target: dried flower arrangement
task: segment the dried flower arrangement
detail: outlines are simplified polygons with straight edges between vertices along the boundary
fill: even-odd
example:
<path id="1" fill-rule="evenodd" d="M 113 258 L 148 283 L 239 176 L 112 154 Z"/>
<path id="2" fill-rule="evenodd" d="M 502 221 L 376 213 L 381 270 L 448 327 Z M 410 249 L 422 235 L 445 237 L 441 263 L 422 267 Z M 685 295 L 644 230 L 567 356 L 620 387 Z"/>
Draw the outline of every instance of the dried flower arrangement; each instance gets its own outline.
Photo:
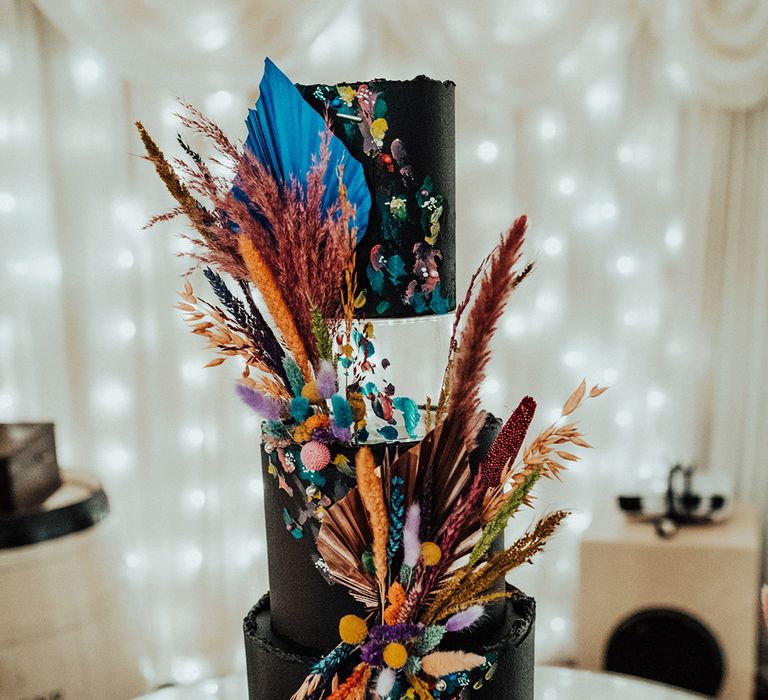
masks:
<path id="1" fill-rule="evenodd" d="M 457 309 L 440 396 L 435 408 L 426 400 L 426 435 L 416 446 L 377 465 L 368 446 L 367 420 L 371 413 L 393 426 L 397 409 L 411 438 L 421 415 L 414 400 L 394 396 L 394 387 L 373 388 L 372 325 L 356 315 L 362 304 L 355 282 L 355 246 L 364 232 L 371 202 L 360 164 L 352 159 L 318 114 L 308 109 L 291 83 L 268 60 L 257 109 L 249 114 L 246 147 L 235 146 L 214 123 L 185 103 L 181 124 L 209 141 L 232 177 L 218 176 L 206 161 L 179 138 L 188 159 L 168 161 L 140 123 L 136 123 L 149 159 L 178 205 L 150 223 L 186 216 L 192 227 L 193 259 L 203 270 L 217 302 L 202 301 L 186 280 L 178 306 L 192 329 L 218 354 L 209 367 L 237 356 L 245 363 L 238 391 L 244 402 L 264 418 L 263 439 L 275 456 L 280 487 L 293 494 L 285 475 L 299 469 L 305 482 L 298 499 L 314 502 L 311 514 L 319 524 L 314 540 L 328 576 L 366 607 L 366 618 L 348 614 L 339 621 L 340 644 L 316 664 L 292 700 L 329 700 L 378 698 L 457 698 L 464 687 L 494 667 L 494 657 L 442 648 L 444 635 L 469 630 L 484 617 L 487 605 L 510 594 L 494 586 L 500 577 L 540 552 L 567 514 L 561 510 L 543 517 L 527 534 L 499 552 L 492 546 L 519 508 L 530 504 L 531 492 L 540 477 L 556 478 L 567 463 L 579 459 L 566 447 L 590 447 L 574 423 L 564 421 L 589 397 L 599 396 L 605 389 L 581 384 L 563 406 L 561 418 L 522 449 L 537 404 L 526 396 L 503 426 L 479 468 L 473 471 L 469 461 L 487 414 L 480 408 L 480 389 L 490 357 L 490 342 L 510 294 L 533 269 L 519 264 L 527 219 L 519 218 L 473 275 L 466 296 Z M 352 480 L 352 487 L 335 503 L 322 494 L 322 470 L 332 465 Z M 358 446 L 352 467 L 336 445 Z M 436 208 L 426 220 L 431 236 L 439 229 L 439 213 Z M 301 537 L 299 525 L 286 513 L 286 524 L 296 537 Z M 347 86 L 338 86 L 345 102 L 355 97 Z M 233 280 L 241 296 L 234 295 L 223 275 Z M 381 116 L 366 127 L 381 132 Z"/>

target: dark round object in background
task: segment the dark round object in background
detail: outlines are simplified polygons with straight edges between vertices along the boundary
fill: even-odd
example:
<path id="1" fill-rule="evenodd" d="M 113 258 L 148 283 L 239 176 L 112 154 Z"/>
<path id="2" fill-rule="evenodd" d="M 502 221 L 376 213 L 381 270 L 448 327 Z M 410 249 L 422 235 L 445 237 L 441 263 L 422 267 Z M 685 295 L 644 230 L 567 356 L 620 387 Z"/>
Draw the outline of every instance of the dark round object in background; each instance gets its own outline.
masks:
<path id="1" fill-rule="evenodd" d="M 665 609 L 651 609 L 634 614 L 619 625 L 610 638 L 605 656 L 604 665 L 605 670 L 634 676 L 667 684 L 714 697 L 719 690 L 724 677 L 724 657 L 718 642 L 709 630 L 699 621 L 680 611 Z"/>

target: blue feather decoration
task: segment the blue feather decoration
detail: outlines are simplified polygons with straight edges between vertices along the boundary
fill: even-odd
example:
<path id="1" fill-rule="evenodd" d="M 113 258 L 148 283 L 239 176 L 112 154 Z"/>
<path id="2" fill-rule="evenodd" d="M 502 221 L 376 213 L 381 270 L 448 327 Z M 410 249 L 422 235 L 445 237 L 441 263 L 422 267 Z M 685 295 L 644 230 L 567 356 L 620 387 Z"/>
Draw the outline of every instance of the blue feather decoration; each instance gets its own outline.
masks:
<path id="1" fill-rule="evenodd" d="M 256 108 L 249 111 L 246 121 L 248 132 L 246 146 L 280 183 L 290 183 L 292 177 L 301 185 L 305 184 L 314 159 L 320 159 L 321 136 L 327 129 L 324 119 L 305 101 L 293 83 L 267 57 Z M 357 229 L 357 242 L 361 239 L 367 227 L 371 204 L 370 193 L 364 177 L 363 167 L 349 152 L 344 144 L 332 134 L 329 145 L 329 161 L 324 177 L 325 192 L 323 203 L 326 211 L 339 203 L 337 166 L 344 164 L 342 183 L 346 186 L 348 202 L 356 208 L 355 225 Z"/>

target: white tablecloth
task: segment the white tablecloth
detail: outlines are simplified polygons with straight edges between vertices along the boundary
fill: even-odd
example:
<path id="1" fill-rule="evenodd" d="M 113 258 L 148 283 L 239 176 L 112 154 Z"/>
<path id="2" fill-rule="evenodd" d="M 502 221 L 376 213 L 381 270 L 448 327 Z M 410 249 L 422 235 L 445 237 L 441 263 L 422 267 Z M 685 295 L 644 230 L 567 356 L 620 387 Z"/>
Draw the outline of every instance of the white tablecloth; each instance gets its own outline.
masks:
<path id="1" fill-rule="evenodd" d="M 691 700 L 702 696 L 624 676 L 551 667 L 537 667 L 535 700 Z M 143 696 L 144 700 L 247 700 L 246 680 L 243 676 L 207 681 L 193 686 L 181 688 L 168 688 Z"/>

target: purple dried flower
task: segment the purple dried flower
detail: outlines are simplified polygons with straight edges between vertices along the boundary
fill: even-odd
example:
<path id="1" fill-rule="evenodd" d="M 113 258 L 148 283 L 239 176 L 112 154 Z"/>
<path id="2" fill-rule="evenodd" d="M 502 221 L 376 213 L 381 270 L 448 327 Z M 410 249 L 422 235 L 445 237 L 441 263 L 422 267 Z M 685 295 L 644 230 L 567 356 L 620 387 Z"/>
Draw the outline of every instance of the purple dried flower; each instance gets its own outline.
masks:
<path id="1" fill-rule="evenodd" d="M 328 444 L 335 442 L 338 439 L 330 428 L 316 428 L 312 433 L 312 439 L 316 441 Z"/>
<path id="2" fill-rule="evenodd" d="M 339 425 L 334 421 L 332 419 L 330 426 L 331 431 L 336 439 L 343 442 L 348 442 L 352 440 L 352 433 L 350 429 Z"/>
<path id="3" fill-rule="evenodd" d="M 265 420 L 276 421 L 280 419 L 283 408 L 279 402 L 259 392 L 252 388 L 242 384 L 237 384 L 236 389 L 242 401 L 257 413 L 261 415 Z"/>
<path id="4" fill-rule="evenodd" d="M 458 632 L 467 629 L 478 622 L 483 616 L 485 612 L 484 606 L 480 605 L 474 605 L 464 610 L 459 612 L 451 616 L 445 624 L 446 631 L 451 632 Z"/>
<path id="5" fill-rule="evenodd" d="M 323 399 L 330 399 L 336 391 L 337 385 L 337 374 L 335 369 L 331 363 L 326 360 L 322 360 L 316 376 L 316 383 L 319 396 Z"/>
<path id="6" fill-rule="evenodd" d="M 423 625 L 415 623 L 399 623 L 394 625 L 380 625 L 372 627 L 369 633 L 369 639 L 374 640 L 380 640 L 386 643 L 405 641 L 419 637 L 423 629 Z"/>
<path id="7" fill-rule="evenodd" d="M 383 665 L 383 651 L 385 644 L 379 640 L 375 640 L 373 641 L 369 641 L 362 645 L 360 650 L 361 660 L 371 666 L 379 666 Z"/>

